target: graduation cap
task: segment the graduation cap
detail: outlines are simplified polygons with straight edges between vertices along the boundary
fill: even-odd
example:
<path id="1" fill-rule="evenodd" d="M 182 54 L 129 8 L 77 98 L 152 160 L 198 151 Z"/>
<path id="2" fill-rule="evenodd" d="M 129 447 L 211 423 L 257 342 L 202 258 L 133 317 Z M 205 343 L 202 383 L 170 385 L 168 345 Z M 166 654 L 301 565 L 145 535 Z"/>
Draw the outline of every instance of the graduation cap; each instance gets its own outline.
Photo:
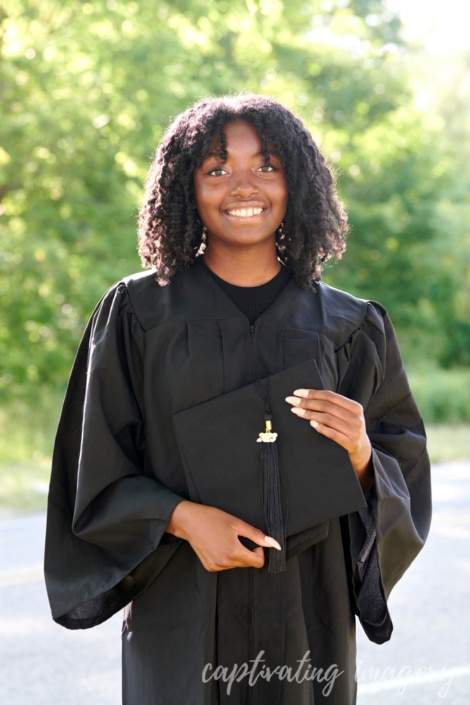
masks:
<path id="1" fill-rule="evenodd" d="M 174 422 L 191 500 L 219 508 L 242 519 L 277 539 L 283 548 L 282 555 L 270 550 L 270 572 L 277 572 L 284 568 L 286 540 L 336 517 L 355 511 L 365 506 L 365 499 L 347 452 L 336 443 L 316 432 L 308 422 L 292 414 L 285 398 L 298 388 L 324 388 L 315 360 L 309 360 L 251 384 L 175 414 Z"/>

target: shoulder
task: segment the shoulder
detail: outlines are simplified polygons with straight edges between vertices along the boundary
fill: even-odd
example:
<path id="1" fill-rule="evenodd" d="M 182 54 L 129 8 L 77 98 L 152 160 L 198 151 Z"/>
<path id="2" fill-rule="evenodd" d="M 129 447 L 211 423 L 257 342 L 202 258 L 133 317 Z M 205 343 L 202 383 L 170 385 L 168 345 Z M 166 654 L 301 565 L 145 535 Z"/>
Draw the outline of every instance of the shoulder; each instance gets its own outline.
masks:
<path id="1" fill-rule="evenodd" d="M 150 287 L 152 289 L 155 287 L 160 288 L 160 285 L 158 284 L 154 270 L 153 269 L 134 273 L 123 278 L 120 283 L 125 285 L 130 290 L 136 290 L 134 291 L 144 290 Z"/>
<path id="2" fill-rule="evenodd" d="M 333 287 L 321 281 L 318 285 L 318 294 L 322 302 L 323 307 L 327 310 L 329 314 L 354 321 L 363 316 L 367 308 L 368 301 L 357 297 L 345 291 Z"/>
<path id="3" fill-rule="evenodd" d="M 194 266 L 187 270 L 176 274 L 169 283 L 163 285 L 158 282 L 154 270 L 149 270 L 129 275 L 114 284 L 107 292 L 108 296 L 120 298 L 142 328 L 148 330 L 166 321 L 185 317 L 191 308 L 195 306 L 197 299 L 194 295 L 195 290 L 202 291 L 204 287 L 204 278 L 201 274 L 200 268 Z"/>
<path id="4" fill-rule="evenodd" d="M 132 297 L 137 301 L 141 298 L 145 298 L 153 287 L 158 285 L 152 272 L 143 272 L 141 273 L 132 274 L 116 281 L 107 289 L 99 301 L 95 309 L 94 314 L 112 309 L 132 308 Z"/>
<path id="5" fill-rule="evenodd" d="M 330 321 L 334 326 L 342 331 L 342 337 L 346 337 L 361 328 L 372 327 L 384 332 L 384 321 L 388 316 L 385 308 L 378 302 L 355 297 L 351 294 L 321 282 L 318 286 L 317 293 L 320 300 L 325 322 Z"/>
<path id="6" fill-rule="evenodd" d="M 111 285 L 105 293 L 97 307 L 97 311 L 108 310 L 113 308 L 129 315 L 136 319 L 142 328 L 146 328 L 146 321 L 149 312 L 153 310 L 160 295 L 160 291 L 163 287 L 157 282 L 154 271 L 150 270 L 131 274 L 122 278 Z"/>
<path id="7" fill-rule="evenodd" d="M 124 278 L 115 285 L 125 291 L 131 304 L 137 309 L 148 304 L 147 303 L 159 295 L 160 290 L 164 288 L 158 282 L 154 270 L 148 270 L 132 274 Z"/>

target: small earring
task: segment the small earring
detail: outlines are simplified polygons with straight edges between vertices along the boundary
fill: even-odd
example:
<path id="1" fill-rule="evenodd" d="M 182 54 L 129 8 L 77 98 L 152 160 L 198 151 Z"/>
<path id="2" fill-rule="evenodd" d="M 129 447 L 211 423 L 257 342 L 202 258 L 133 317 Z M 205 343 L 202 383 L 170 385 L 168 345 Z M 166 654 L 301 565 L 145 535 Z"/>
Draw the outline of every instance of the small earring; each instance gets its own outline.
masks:
<path id="1" fill-rule="evenodd" d="M 208 233 L 206 226 L 202 226 L 201 238 L 201 242 L 199 246 L 197 251 L 196 256 L 198 256 L 202 255 L 205 251 L 207 247 Z"/>
<path id="2" fill-rule="evenodd" d="M 284 230 L 284 222 L 282 221 L 279 226 L 277 230 L 277 238 L 280 242 L 280 240 L 284 240 L 286 236 Z"/>

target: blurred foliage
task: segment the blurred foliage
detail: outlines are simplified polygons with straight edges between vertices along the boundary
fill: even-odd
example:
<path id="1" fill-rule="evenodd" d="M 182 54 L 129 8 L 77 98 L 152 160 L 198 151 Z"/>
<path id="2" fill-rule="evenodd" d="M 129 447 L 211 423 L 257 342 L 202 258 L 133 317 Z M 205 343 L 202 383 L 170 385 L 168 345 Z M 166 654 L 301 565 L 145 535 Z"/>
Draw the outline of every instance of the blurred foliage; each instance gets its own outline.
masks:
<path id="1" fill-rule="evenodd" d="M 340 189 L 349 209 L 352 230 L 344 264 L 327 271 L 326 280 L 361 296 L 378 299 L 388 307 L 399 331 L 407 359 L 413 361 L 425 356 L 445 366 L 469 365 L 470 247 L 468 233 L 469 143 L 463 127 L 469 124 L 468 55 L 455 57 L 450 75 L 440 75 L 439 91 L 431 90 L 422 107 L 416 97 L 429 82 L 430 69 L 419 52 L 402 45 L 399 21 L 381 0 L 145 0 L 92 0 L 6 0 L 1 17 L 0 94 L 3 112 L 0 127 L 0 191 L 2 223 L 0 233 L 0 392 L 33 395 L 35 389 L 64 385 L 81 332 L 94 305 L 110 283 L 139 268 L 135 240 L 135 221 L 150 156 L 170 119 L 202 96 L 250 89 L 277 97 L 304 118 L 339 174 Z"/>
<path id="2" fill-rule="evenodd" d="M 470 387 L 470 369 L 457 369 L 449 370 L 428 367 L 418 371 L 412 370 L 409 375 L 410 384 L 426 424 L 461 423 L 470 424 L 470 406 L 468 398 L 468 391 Z M 466 440 L 467 455 L 470 459 L 470 437 L 468 434 Z"/>

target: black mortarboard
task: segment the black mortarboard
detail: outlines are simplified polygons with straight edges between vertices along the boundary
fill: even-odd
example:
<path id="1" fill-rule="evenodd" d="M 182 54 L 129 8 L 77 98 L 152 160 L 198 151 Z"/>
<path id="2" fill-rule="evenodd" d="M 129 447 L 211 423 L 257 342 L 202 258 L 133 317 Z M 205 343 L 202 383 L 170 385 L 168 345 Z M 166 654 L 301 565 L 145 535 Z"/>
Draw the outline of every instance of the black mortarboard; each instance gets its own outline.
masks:
<path id="1" fill-rule="evenodd" d="M 178 442 L 184 465 L 191 500 L 222 509 L 269 533 L 266 517 L 271 507 L 265 506 L 271 502 L 263 486 L 261 469 L 263 452 L 272 444 L 257 442 L 259 434 L 265 432 L 265 418 L 272 419 L 272 431 L 277 433 L 276 443 L 281 481 L 282 510 L 284 516 L 285 536 L 273 535 L 284 548 L 286 539 L 331 519 L 365 507 L 364 496 L 346 451 L 337 444 L 316 432 L 307 421 L 294 415 L 285 399 L 297 388 L 323 388 L 316 361 L 310 360 L 239 389 L 175 414 L 174 419 Z"/>

